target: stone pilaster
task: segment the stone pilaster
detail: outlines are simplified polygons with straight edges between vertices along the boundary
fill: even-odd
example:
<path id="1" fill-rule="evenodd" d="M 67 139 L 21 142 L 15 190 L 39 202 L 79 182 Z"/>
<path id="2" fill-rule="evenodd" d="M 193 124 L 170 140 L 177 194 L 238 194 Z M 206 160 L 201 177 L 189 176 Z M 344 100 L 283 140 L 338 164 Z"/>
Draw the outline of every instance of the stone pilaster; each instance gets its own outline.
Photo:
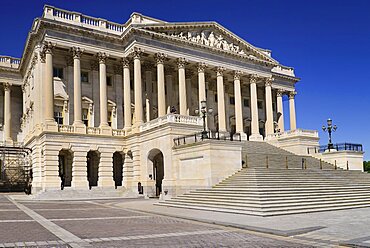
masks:
<path id="1" fill-rule="evenodd" d="M 179 103 L 180 115 L 187 115 L 187 106 L 186 87 L 186 82 L 185 71 L 186 59 L 184 58 L 179 58 L 177 61 L 178 68 L 179 86 Z"/>
<path id="2" fill-rule="evenodd" d="M 271 85 L 272 87 L 273 78 L 266 78 L 265 81 L 265 88 L 266 108 L 266 115 L 265 130 L 266 136 L 274 133 L 274 126 L 273 115 L 272 96 L 272 92 Z"/>
<path id="3" fill-rule="evenodd" d="M 135 114 L 135 122 L 134 124 L 137 129 L 143 122 L 143 108 L 142 91 L 142 87 L 141 66 L 141 56 L 143 51 L 136 47 L 132 53 L 134 62 L 134 94 Z"/>
<path id="4" fill-rule="evenodd" d="M 130 71 L 129 67 L 130 63 L 128 59 L 123 57 L 122 61 L 123 71 L 123 84 L 124 102 L 124 128 L 125 130 L 130 129 L 132 124 L 131 117 L 131 95 L 130 76 Z"/>
<path id="5" fill-rule="evenodd" d="M 82 105 L 81 84 L 81 68 L 80 61 L 83 50 L 77 47 L 73 47 L 71 50 L 73 58 L 74 70 L 73 68 L 74 88 L 74 120 L 73 124 L 75 127 L 75 132 L 82 133 L 86 133 L 86 128 L 83 122 L 82 121 Z"/>
<path id="6" fill-rule="evenodd" d="M 72 180 L 71 187 L 77 189 L 88 189 L 89 187 L 89 183 L 87 177 L 87 155 L 88 149 L 84 147 L 73 147 L 72 149 L 73 153 L 72 172 Z"/>
<path id="7" fill-rule="evenodd" d="M 157 79 L 158 103 L 158 117 L 160 117 L 166 115 L 166 111 L 165 92 L 165 85 L 164 66 L 164 61 L 166 57 L 166 55 L 162 53 L 158 53 L 156 54 L 157 72 Z"/>
<path id="8" fill-rule="evenodd" d="M 11 119 L 12 114 L 11 109 L 11 85 L 8 83 L 6 83 L 2 86 L 4 86 L 4 139 L 7 144 L 12 144 L 13 142 L 11 135 L 12 130 L 11 127 Z"/>
<path id="9" fill-rule="evenodd" d="M 284 123 L 284 119 L 283 102 L 283 97 L 284 91 L 281 89 L 280 88 L 277 92 L 277 105 L 278 121 L 278 125 L 280 132 L 284 132 L 285 130 Z"/>
<path id="10" fill-rule="evenodd" d="M 100 161 L 98 171 L 98 187 L 105 187 L 114 188 L 115 184 L 113 178 L 113 154 L 115 150 L 112 148 L 101 148 L 99 149 L 100 155 Z"/>
<path id="11" fill-rule="evenodd" d="M 101 133 L 106 134 L 111 134 L 111 129 L 108 124 L 107 113 L 108 115 L 108 110 L 107 106 L 108 102 L 107 93 L 107 85 L 106 78 L 107 80 L 106 70 L 106 66 L 107 54 L 100 52 L 97 55 L 99 62 L 99 67 L 100 97 L 100 125 Z"/>
<path id="12" fill-rule="evenodd" d="M 241 72 L 237 71 L 235 71 L 234 76 L 234 86 L 235 106 L 235 114 L 236 130 L 236 134 L 237 132 L 240 136 L 242 140 L 247 140 L 247 136 L 244 132 L 243 127 L 242 105 L 241 86 L 240 80 L 241 74 Z"/>
<path id="13" fill-rule="evenodd" d="M 295 95 L 298 93 L 295 91 L 290 91 L 289 94 L 289 101 L 290 119 L 290 130 L 295 130 L 296 128 L 296 120 L 295 103 Z"/>
<path id="14" fill-rule="evenodd" d="M 217 93 L 218 113 L 218 128 L 219 132 L 226 132 L 226 121 L 225 102 L 225 94 L 224 90 L 223 73 L 225 69 L 226 68 L 220 67 L 218 67 L 217 70 Z"/>
<path id="15" fill-rule="evenodd" d="M 259 132 L 259 121 L 258 112 L 257 93 L 257 87 L 256 83 L 258 78 L 257 75 L 251 75 L 250 80 L 250 86 L 251 106 L 251 135 L 249 139 L 253 141 L 262 141 L 263 139 L 262 135 Z"/>

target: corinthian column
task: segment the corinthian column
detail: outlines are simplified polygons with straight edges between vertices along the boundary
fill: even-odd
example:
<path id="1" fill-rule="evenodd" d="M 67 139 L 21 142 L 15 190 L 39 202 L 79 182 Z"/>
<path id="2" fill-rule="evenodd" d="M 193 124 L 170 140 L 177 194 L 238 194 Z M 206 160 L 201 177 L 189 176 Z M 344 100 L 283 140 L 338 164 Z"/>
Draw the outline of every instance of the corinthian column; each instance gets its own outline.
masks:
<path id="1" fill-rule="evenodd" d="M 243 126 L 242 106 L 241 87 L 240 83 L 240 79 L 241 73 L 238 71 L 236 71 L 234 75 L 234 85 L 235 105 L 235 115 L 236 129 L 236 133 L 238 133 L 243 141 L 247 139 L 247 135 L 244 133 Z"/>
<path id="2" fill-rule="evenodd" d="M 78 130 L 76 131 L 80 131 L 84 132 L 84 124 L 82 121 L 82 105 L 81 84 L 81 71 L 80 60 L 83 50 L 77 47 L 73 47 L 72 50 L 74 70 L 74 121 L 73 125 L 74 125 L 76 129 L 79 129 L 79 127 L 82 127 L 82 130 Z"/>
<path id="3" fill-rule="evenodd" d="M 282 89 L 279 89 L 277 92 L 277 109 L 278 115 L 281 114 L 278 117 L 278 124 L 280 131 L 280 132 L 284 132 L 284 120 L 283 105 L 283 101 L 282 99 L 284 92 Z"/>
<path id="4" fill-rule="evenodd" d="M 53 70 L 53 56 L 52 52 L 55 45 L 50 42 L 45 42 L 43 48 L 42 62 L 45 62 L 44 78 L 43 82 L 44 106 L 44 129 L 56 131 L 57 127 L 56 123 L 54 119 L 54 93 Z"/>
<path id="5" fill-rule="evenodd" d="M 141 125 L 143 122 L 143 110 L 142 93 L 142 89 L 141 68 L 141 64 L 140 57 L 141 59 L 142 50 L 140 49 L 135 49 L 132 53 L 134 61 L 134 92 L 135 100 L 134 98 L 135 104 L 135 121 L 134 125 L 137 127 Z"/>
<path id="6" fill-rule="evenodd" d="M 198 86 L 199 94 L 198 108 L 200 111 L 201 107 L 201 101 L 206 101 L 206 92 L 205 75 L 205 70 L 206 66 L 205 63 L 199 63 L 198 66 Z"/>
<path id="7" fill-rule="evenodd" d="M 183 58 L 179 58 L 177 62 L 178 66 L 179 84 L 179 101 L 180 115 L 187 115 L 187 110 L 186 91 L 186 87 L 185 68 L 186 60 Z"/>
<path id="8" fill-rule="evenodd" d="M 105 131 L 109 129 L 108 121 L 107 116 L 107 111 L 108 113 L 107 106 L 108 102 L 107 95 L 107 86 L 106 77 L 107 79 L 106 72 L 106 61 L 108 56 L 104 53 L 100 51 L 97 55 L 97 57 L 99 61 L 99 74 L 100 104 L 100 123 L 99 127 L 100 127 L 102 132 L 104 133 Z"/>
<path id="9" fill-rule="evenodd" d="M 124 101 L 124 128 L 125 130 L 130 129 L 132 124 L 131 121 L 131 98 L 130 71 L 129 67 L 130 63 L 128 59 L 123 57 L 122 61 L 123 71 L 123 81 Z"/>
<path id="10" fill-rule="evenodd" d="M 6 139 L 4 139 L 6 143 L 12 143 L 11 132 L 11 114 L 12 116 L 11 107 L 11 86 L 9 83 L 5 83 L 4 86 L 4 138 Z"/>
<path id="11" fill-rule="evenodd" d="M 218 67 L 217 70 L 217 92 L 218 112 L 218 123 L 219 127 L 218 128 L 219 132 L 226 132 L 226 122 L 225 103 L 224 87 L 223 78 L 223 73 L 225 69 L 222 67 Z"/>
<path id="12" fill-rule="evenodd" d="M 265 88 L 266 106 L 266 117 L 265 130 L 266 136 L 274 133 L 273 113 L 272 98 L 272 90 L 271 88 L 273 80 L 272 78 L 266 78 L 265 83 Z"/>
<path id="13" fill-rule="evenodd" d="M 263 139 L 262 135 L 259 132 L 259 120 L 258 113 L 257 94 L 257 88 L 256 83 L 258 78 L 257 75 L 251 75 L 250 80 L 250 86 L 251 106 L 251 118 L 252 116 L 251 125 L 251 135 L 249 139 L 253 141 L 262 141 Z"/>
<path id="14" fill-rule="evenodd" d="M 166 115 L 166 111 L 165 94 L 165 85 L 164 66 L 164 61 L 166 57 L 165 54 L 161 53 L 157 53 L 156 55 L 157 71 L 157 79 L 158 103 L 158 117 L 160 117 Z"/>
<path id="15" fill-rule="evenodd" d="M 295 130 L 296 128 L 296 120 L 295 103 L 295 96 L 297 93 L 296 91 L 293 91 L 289 92 L 289 100 L 290 118 L 290 130 Z"/>

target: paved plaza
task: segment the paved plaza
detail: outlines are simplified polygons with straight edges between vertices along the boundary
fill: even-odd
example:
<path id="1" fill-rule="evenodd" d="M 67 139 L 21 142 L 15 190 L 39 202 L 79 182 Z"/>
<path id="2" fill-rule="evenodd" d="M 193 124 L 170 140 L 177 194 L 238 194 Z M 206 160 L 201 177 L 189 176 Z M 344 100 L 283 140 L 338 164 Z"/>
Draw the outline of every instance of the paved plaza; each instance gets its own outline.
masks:
<path id="1" fill-rule="evenodd" d="M 275 235 L 250 231 L 233 227 L 189 220 L 147 212 L 147 207 L 152 205 L 154 201 L 141 199 L 137 200 L 118 199 L 114 200 L 66 201 L 31 201 L 21 195 L 0 195 L 0 247 L 311 247 L 320 246 L 320 243 Z M 137 210 L 132 208 L 138 206 Z"/>

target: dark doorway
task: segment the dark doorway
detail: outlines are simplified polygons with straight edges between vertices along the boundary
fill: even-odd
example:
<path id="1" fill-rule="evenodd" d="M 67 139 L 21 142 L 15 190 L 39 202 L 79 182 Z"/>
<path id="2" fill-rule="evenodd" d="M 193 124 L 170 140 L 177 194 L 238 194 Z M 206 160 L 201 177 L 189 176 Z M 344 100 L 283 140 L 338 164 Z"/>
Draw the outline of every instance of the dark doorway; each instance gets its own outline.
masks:
<path id="1" fill-rule="evenodd" d="M 87 155 L 87 175 L 89 184 L 89 188 L 93 187 L 98 185 L 98 171 L 100 160 L 99 152 L 97 151 L 89 151 Z"/>
<path id="2" fill-rule="evenodd" d="M 123 164 L 124 160 L 123 158 L 123 154 L 119 152 L 115 152 L 113 155 L 113 178 L 115 183 L 115 187 L 122 186 L 123 174 Z"/>
<path id="3" fill-rule="evenodd" d="M 59 163 L 59 176 L 61 180 L 63 185 L 62 187 L 69 187 L 71 186 L 72 178 L 72 168 L 73 156 L 71 151 L 63 149 L 59 153 L 58 159 Z"/>
<path id="4" fill-rule="evenodd" d="M 158 196 L 161 194 L 162 190 L 162 183 L 164 176 L 164 159 L 163 154 L 160 150 L 156 149 L 152 149 L 154 150 L 151 150 L 148 157 L 151 162 L 152 160 L 153 168 L 153 181 L 154 179 L 156 183 L 155 186 L 156 196 Z"/>

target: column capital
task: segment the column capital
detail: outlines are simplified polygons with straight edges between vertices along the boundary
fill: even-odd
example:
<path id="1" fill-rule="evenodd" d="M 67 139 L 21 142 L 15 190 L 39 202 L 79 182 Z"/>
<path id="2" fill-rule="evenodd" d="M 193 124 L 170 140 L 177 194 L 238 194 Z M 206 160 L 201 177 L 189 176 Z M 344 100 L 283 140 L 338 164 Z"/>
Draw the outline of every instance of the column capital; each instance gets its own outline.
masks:
<path id="1" fill-rule="evenodd" d="M 124 58 L 122 58 L 121 63 L 123 67 L 124 68 L 129 68 L 130 62 L 130 60 L 126 57 Z"/>
<path id="2" fill-rule="evenodd" d="M 178 58 L 177 61 L 178 69 L 184 69 L 186 64 L 187 64 L 187 60 L 184 58 Z"/>
<path id="3" fill-rule="evenodd" d="M 96 55 L 99 61 L 99 64 L 105 64 L 107 59 L 107 58 L 110 56 L 103 52 L 98 52 Z"/>
<path id="4" fill-rule="evenodd" d="M 41 53 L 49 54 L 53 54 L 53 49 L 55 48 L 56 44 L 57 43 L 48 42 L 44 42 L 43 45 Z"/>
<path id="5" fill-rule="evenodd" d="M 281 97 L 285 94 L 285 90 L 280 88 L 277 90 L 277 97 Z"/>
<path id="6" fill-rule="evenodd" d="M 72 52 L 73 59 L 80 59 L 82 54 L 84 51 L 85 50 L 78 47 L 72 47 L 71 50 L 71 54 Z"/>
<path id="7" fill-rule="evenodd" d="M 136 47 L 134 47 L 131 52 L 130 55 L 135 59 L 140 59 L 142 55 L 142 54 L 144 51 L 143 49 Z"/>
<path id="8" fill-rule="evenodd" d="M 167 55 L 163 53 L 156 53 L 155 56 L 155 60 L 157 65 L 159 64 L 163 64 L 167 57 Z"/>
<path id="9" fill-rule="evenodd" d="M 46 53 L 42 51 L 40 51 L 40 62 L 42 63 L 46 63 Z"/>
<path id="10" fill-rule="evenodd" d="M 234 80 L 240 80 L 242 73 L 243 72 L 236 70 L 238 71 L 234 71 Z"/>
<path id="11" fill-rule="evenodd" d="M 4 90 L 5 91 L 10 91 L 11 89 L 11 84 L 7 82 L 3 84 Z"/>
<path id="12" fill-rule="evenodd" d="M 199 62 L 197 66 L 198 70 L 198 73 L 202 73 L 203 72 L 204 74 L 205 70 L 205 68 L 208 66 L 203 62 Z"/>
<path id="13" fill-rule="evenodd" d="M 226 69 L 224 67 L 220 66 L 219 66 L 216 68 L 217 76 L 223 76 L 223 74 Z"/>
<path id="14" fill-rule="evenodd" d="M 265 79 L 265 86 L 270 86 L 271 87 L 274 80 L 274 78 L 270 77 L 266 78 Z"/>
<path id="15" fill-rule="evenodd" d="M 295 91 L 290 91 L 289 94 L 289 99 L 294 99 L 296 94 L 297 94 L 297 91 L 293 90 Z"/>
<path id="16" fill-rule="evenodd" d="M 250 77 L 250 83 L 255 83 L 261 78 L 256 74 L 251 74 Z"/>

